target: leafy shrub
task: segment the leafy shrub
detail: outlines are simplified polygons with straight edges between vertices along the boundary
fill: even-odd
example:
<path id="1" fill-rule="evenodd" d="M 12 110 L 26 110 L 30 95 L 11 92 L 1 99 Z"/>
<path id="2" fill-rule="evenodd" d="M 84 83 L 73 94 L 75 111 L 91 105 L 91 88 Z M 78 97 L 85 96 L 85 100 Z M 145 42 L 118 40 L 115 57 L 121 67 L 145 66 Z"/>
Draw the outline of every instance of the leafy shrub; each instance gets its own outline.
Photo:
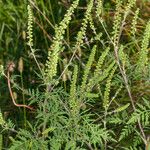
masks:
<path id="1" fill-rule="evenodd" d="M 34 45 L 34 15 L 32 6 L 37 8 L 35 4 L 29 1 L 27 6 L 28 16 L 27 43 L 30 49 L 30 54 L 33 58 L 38 69 L 36 74 L 40 82 L 37 87 L 23 91 L 24 97 L 30 99 L 29 104 L 18 104 L 10 86 L 12 85 L 16 88 L 20 89 L 14 81 L 15 75 L 13 75 L 14 70 L 10 70 L 12 63 L 6 69 L 1 65 L 1 74 L 5 77 L 8 82 L 9 91 L 14 104 L 19 108 L 24 107 L 24 116 L 25 128 L 18 128 L 11 122 L 4 119 L 2 113 L 0 113 L 0 124 L 2 128 L 0 142 L 2 146 L 3 142 L 3 135 L 7 135 L 11 132 L 9 145 L 3 144 L 11 150 L 21 149 L 26 150 L 30 149 L 75 150 L 124 149 L 128 150 L 149 148 L 150 115 L 149 112 L 150 107 L 149 100 L 150 96 L 149 87 L 149 71 L 150 73 L 149 56 L 150 26 L 150 21 L 146 22 L 146 26 L 142 25 L 143 30 L 138 32 L 138 25 L 141 20 L 140 15 L 140 8 L 137 9 L 136 0 L 123 1 L 117 0 L 114 2 L 103 2 L 100 0 L 90 0 L 86 3 L 82 3 L 78 0 L 74 0 L 68 9 L 62 20 L 59 24 L 55 26 L 55 34 L 50 47 L 45 65 L 42 65 L 37 58 L 36 54 L 37 52 Z M 30 108 L 29 115 L 33 113 L 33 119 L 26 119 L 27 108 Z M 76 18 L 78 30 L 74 27 L 74 20 L 76 14 Z M 75 36 L 67 35 L 75 28 Z M 107 19 L 108 12 L 113 15 L 111 19 Z M 78 13 L 83 7 L 82 18 Z M 35 105 L 33 108 L 28 105 Z M 69 76 L 72 76 L 70 80 Z"/>

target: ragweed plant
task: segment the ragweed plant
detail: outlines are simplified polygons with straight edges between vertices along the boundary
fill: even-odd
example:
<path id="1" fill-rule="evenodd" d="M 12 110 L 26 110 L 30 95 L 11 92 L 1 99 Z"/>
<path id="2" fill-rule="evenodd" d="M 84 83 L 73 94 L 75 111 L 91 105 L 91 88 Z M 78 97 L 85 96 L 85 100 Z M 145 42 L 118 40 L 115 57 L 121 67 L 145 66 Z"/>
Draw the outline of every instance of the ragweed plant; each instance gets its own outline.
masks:
<path id="1" fill-rule="evenodd" d="M 51 47 L 49 52 L 48 53 L 48 59 L 46 63 L 46 68 L 45 72 L 46 76 L 45 77 L 47 78 L 46 83 L 51 81 L 56 75 L 57 71 L 56 72 L 57 68 L 58 61 L 59 55 L 59 53 L 62 52 L 63 48 L 62 41 L 63 41 L 63 37 L 65 33 L 65 31 L 70 22 L 71 18 L 71 17 L 73 14 L 75 9 L 78 5 L 79 0 L 75 0 L 77 1 L 74 1 L 72 5 L 67 12 L 67 13 L 64 17 L 64 19 L 60 22 L 59 26 L 55 28 L 55 35 L 52 46 Z"/>
<path id="2" fill-rule="evenodd" d="M 149 55 L 150 23 L 148 22 L 143 33 L 136 34 L 141 9 L 136 7 L 136 0 L 127 0 L 129 1 L 118 0 L 110 2 L 105 2 L 101 0 L 94 0 L 84 1 L 76 0 L 71 3 L 62 1 L 65 5 L 67 9 L 66 13 L 60 23 L 54 27 L 55 33 L 47 55 L 47 59 L 45 64 L 44 73 L 42 71 L 36 75 L 42 76 L 42 82 L 33 89 L 29 89 L 25 91 L 25 96 L 29 98 L 31 104 L 36 103 L 33 112 L 36 117 L 26 122 L 26 129 L 15 130 L 15 135 L 10 137 L 11 144 L 8 149 L 13 150 L 20 148 L 24 150 L 31 149 L 38 150 L 40 146 L 41 149 L 64 150 L 116 150 L 124 149 L 128 150 L 137 149 L 143 149 L 149 147 L 149 130 L 150 126 L 149 101 L 149 90 L 141 92 L 140 88 L 144 85 L 150 87 L 146 80 L 150 76 L 146 76 L 149 64 Z M 28 6 L 28 44 L 35 61 L 40 68 L 41 67 L 37 61 L 34 48 L 33 33 L 34 26 L 33 23 L 33 15 L 31 6 Z M 66 87 L 61 86 L 60 78 L 68 68 L 72 70 L 71 81 L 64 80 Z M 59 60 L 63 59 L 68 56 L 68 48 L 73 53 L 70 59 L 62 60 L 66 66 L 62 73 L 56 70 L 60 67 Z M 113 19 L 107 21 L 109 4 L 113 5 L 109 13 Z M 69 36 L 68 32 L 76 32 L 69 39 L 68 44 L 64 39 Z M 3 119 L 0 113 L 0 125 L 5 128 Z M 11 127 L 7 126 L 10 132 L 14 132 Z M 1 65 L 0 72 L 4 74 L 3 68 Z M 81 11 L 82 17 L 77 13 Z M 73 27 L 74 23 L 78 28 Z M 137 38 L 136 42 L 132 40 Z M 77 19 L 75 22 L 73 18 Z M 131 33 L 129 35 L 125 33 Z"/>
<path id="3" fill-rule="evenodd" d="M 139 13 L 139 8 L 137 8 L 137 10 L 135 12 L 134 17 L 132 21 L 131 32 L 132 36 L 135 36 L 135 34 L 137 30 L 136 26 L 137 24 L 138 17 Z"/>
<path id="4" fill-rule="evenodd" d="M 137 64 L 137 73 L 138 71 L 141 75 L 142 73 L 147 74 L 148 72 L 147 73 L 148 67 L 147 69 L 149 61 L 148 55 L 149 49 L 148 50 L 150 38 L 150 21 L 149 21 L 146 26 L 146 27 L 143 38 L 141 46 L 141 51 L 139 53 L 139 58 Z"/>

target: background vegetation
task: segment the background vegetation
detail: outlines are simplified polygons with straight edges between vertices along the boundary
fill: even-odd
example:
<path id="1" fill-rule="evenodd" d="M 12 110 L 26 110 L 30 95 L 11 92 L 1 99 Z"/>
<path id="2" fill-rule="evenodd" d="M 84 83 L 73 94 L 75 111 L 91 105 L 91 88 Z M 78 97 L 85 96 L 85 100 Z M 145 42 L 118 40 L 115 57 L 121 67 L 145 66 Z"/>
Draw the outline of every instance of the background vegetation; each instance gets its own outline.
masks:
<path id="1" fill-rule="evenodd" d="M 0 82 L 0 149 L 21 150 L 45 150 L 49 149 L 56 150 L 109 150 L 113 149 L 120 150 L 150 150 L 150 143 L 149 139 L 150 131 L 150 53 L 150 2 L 146 0 L 83 0 L 28 0 L 0 0 L 0 71 L 1 75 Z"/>

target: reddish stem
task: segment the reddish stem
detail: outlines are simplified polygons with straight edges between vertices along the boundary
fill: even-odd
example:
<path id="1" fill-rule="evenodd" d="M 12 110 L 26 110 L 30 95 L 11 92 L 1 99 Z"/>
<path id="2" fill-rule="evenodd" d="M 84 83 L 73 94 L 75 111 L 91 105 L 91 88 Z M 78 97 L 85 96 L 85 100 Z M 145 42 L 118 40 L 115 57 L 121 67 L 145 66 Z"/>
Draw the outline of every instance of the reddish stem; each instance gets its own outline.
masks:
<path id="1" fill-rule="evenodd" d="M 9 70 L 8 68 L 7 75 L 7 80 L 9 92 L 12 99 L 13 104 L 18 107 L 23 107 L 27 108 L 31 110 L 33 110 L 33 107 L 27 105 L 21 104 L 17 104 L 14 98 L 11 88 L 10 79 L 10 75 Z"/>

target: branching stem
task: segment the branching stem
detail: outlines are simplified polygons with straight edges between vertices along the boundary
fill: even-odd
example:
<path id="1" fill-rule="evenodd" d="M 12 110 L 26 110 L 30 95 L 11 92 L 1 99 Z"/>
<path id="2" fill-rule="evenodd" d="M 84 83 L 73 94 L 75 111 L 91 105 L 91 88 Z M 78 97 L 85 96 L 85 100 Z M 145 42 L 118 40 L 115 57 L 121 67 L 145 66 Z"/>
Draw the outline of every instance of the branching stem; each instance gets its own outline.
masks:
<path id="1" fill-rule="evenodd" d="M 119 34 L 117 43 L 115 44 L 116 43 L 112 43 L 114 47 L 114 51 L 116 62 L 118 65 L 119 69 L 124 81 L 124 83 L 128 93 L 132 106 L 134 112 L 136 112 L 136 108 L 134 102 L 131 92 L 127 77 L 124 67 L 120 64 L 119 53 L 118 55 L 119 44 L 120 38 L 125 24 L 126 16 L 127 18 L 127 13 L 126 13 L 122 22 L 122 25 L 121 25 Z M 142 126 L 139 118 L 138 121 L 138 125 L 141 132 L 143 141 L 145 144 L 146 146 L 147 142 L 146 137 Z"/>

